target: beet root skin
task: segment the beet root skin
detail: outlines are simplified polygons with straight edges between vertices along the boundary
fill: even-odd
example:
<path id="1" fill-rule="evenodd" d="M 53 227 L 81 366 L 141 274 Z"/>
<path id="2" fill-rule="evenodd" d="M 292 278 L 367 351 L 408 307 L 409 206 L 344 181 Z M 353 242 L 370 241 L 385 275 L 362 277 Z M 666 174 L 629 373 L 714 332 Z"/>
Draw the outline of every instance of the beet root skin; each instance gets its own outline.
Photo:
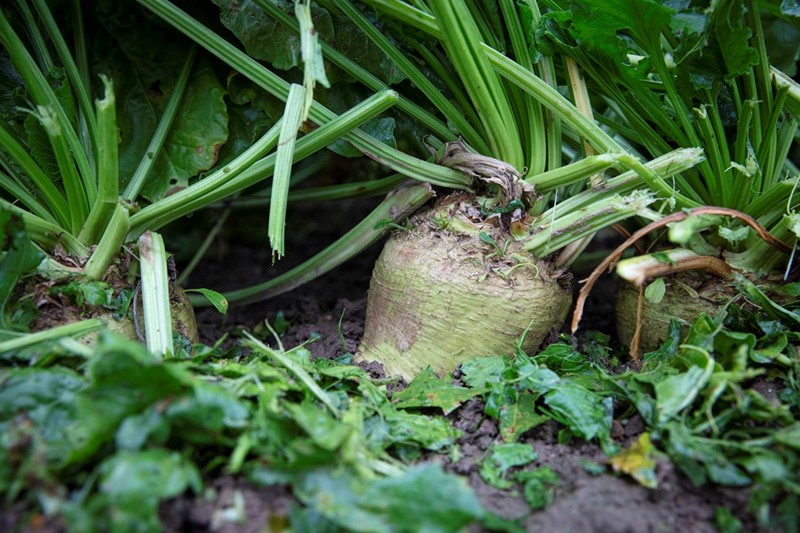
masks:
<path id="1" fill-rule="evenodd" d="M 479 228 L 473 235 L 440 229 L 435 224 L 421 223 L 410 231 L 395 234 L 387 242 L 376 264 L 370 285 L 364 334 L 356 359 L 382 362 L 387 375 L 402 375 L 407 381 L 429 366 L 441 376 L 454 370 L 461 361 L 475 357 L 515 353 L 518 341 L 524 334 L 523 349 L 532 355 L 550 331 L 562 325 L 572 300 L 572 291 L 566 275 L 521 250 L 511 238 L 508 247 L 493 232 L 494 245 L 479 237 L 480 232 L 489 233 Z M 459 226 L 462 231 L 469 221 L 461 220 Z"/>

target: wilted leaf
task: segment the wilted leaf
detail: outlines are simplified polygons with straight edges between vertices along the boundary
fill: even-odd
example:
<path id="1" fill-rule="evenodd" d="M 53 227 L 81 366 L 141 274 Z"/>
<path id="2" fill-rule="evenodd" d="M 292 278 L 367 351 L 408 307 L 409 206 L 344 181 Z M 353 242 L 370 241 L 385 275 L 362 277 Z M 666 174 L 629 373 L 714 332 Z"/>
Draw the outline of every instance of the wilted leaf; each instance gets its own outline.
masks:
<path id="1" fill-rule="evenodd" d="M 657 488 L 657 483 L 655 472 L 655 449 L 651 442 L 649 433 L 642 433 L 634 444 L 633 444 L 608 460 L 615 472 L 620 472 L 629 475 L 643 486 L 649 488 Z"/>
<path id="2" fill-rule="evenodd" d="M 32 423 L 36 432 L 40 435 L 44 442 L 47 459 L 57 466 L 63 465 L 74 451 L 81 448 L 87 436 L 87 429 L 74 405 L 76 396 L 85 385 L 86 381 L 82 377 L 71 370 L 63 368 L 25 368 L 4 370 L 0 375 L 0 430 L 4 433 L 9 432 L 14 426 Z M 15 419 L 18 414 L 21 418 Z"/>
<path id="3" fill-rule="evenodd" d="M 101 475 L 100 488 L 104 493 L 126 499 L 148 502 L 158 498 L 176 497 L 189 487 L 199 491 L 201 484 L 199 473 L 194 465 L 177 453 L 162 449 L 152 449 L 141 452 L 119 452 L 101 465 L 100 470 Z"/>
<path id="4" fill-rule="evenodd" d="M 195 465 L 180 454 L 163 449 L 153 449 L 139 452 L 120 451 L 100 465 L 100 497 L 96 497 L 97 501 L 105 502 L 111 509 L 111 530 L 116 531 L 154 530 L 160 527 L 157 513 L 159 500 L 178 496 L 191 487 L 198 494 L 202 486 L 200 474 Z"/>

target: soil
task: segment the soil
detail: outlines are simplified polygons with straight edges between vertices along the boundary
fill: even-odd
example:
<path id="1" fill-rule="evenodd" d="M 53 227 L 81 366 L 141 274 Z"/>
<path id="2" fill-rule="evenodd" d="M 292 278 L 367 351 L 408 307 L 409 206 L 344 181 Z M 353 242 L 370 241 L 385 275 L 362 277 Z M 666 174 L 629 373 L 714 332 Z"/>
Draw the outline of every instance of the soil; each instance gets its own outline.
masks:
<path id="1" fill-rule="evenodd" d="M 727 507 L 743 522 L 745 531 L 758 531 L 758 527 L 746 510 L 748 492 L 709 485 L 697 488 L 664 458 L 657 463 L 658 489 L 648 489 L 627 478 L 608 473 L 592 474 L 586 464 L 603 465 L 606 457 L 596 444 L 575 441 L 567 445 L 558 443 L 558 426 L 554 421 L 527 432 L 520 441 L 530 443 L 538 455 L 536 466 L 548 466 L 558 474 L 559 484 L 552 504 L 544 510 L 532 512 L 519 488 L 503 491 L 489 486 L 479 477 L 480 459 L 499 437 L 496 422 L 484 417 L 482 400 L 472 399 L 449 416 L 462 433 L 459 459 L 454 462 L 446 455 L 431 455 L 426 459 L 441 462 L 447 470 L 466 477 L 485 508 L 502 517 L 520 520 L 527 531 L 617 532 L 681 531 L 686 532 L 717 532 L 714 515 L 717 507 Z M 202 341 L 211 343 L 237 326 L 256 328 L 266 320 L 275 323 L 281 313 L 290 325 L 280 341 L 288 347 L 316 338 L 308 347 L 316 357 L 336 357 L 356 350 L 363 331 L 367 292 L 371 269 L 381 248 L 379 243 L 344 265 L 288 294 L 255 304 L 233 307 L 225 318 L 209 308 L 197 312 Z M 265 235 L 260 246 L 223 239 L 224 252 L 203 263 L 203 270 L 194 273 L 187 286 L 200 286 L 223 290 L 260 282 L 293 266 L 338 237 L 378 202 L 374 199 L 327 206 L 291 206 L 288 235 L 293 235 L 292 224 L 306 224 L 313 239 L 299 237 L 289 244 L 286 258 L 273 267 Z M 212 490 L 198 496 L 185 495 L 163 505 L 162 512 L 168 531 L 265 531 L 284 521 L 293 498 L 288 487 L 260 487 L 238 478 L 224 476 L 207 481 Z M 597 330 L 613 336 L 614 279 L 607 276 L 595 289 L 588 302 L 582 325 L 585 331 Z M 636 418 L 616 424 L 615 438 L 623 444 L 631 442 L 644 428 L 641 419 Z M 235 513 L 225 513 L 236 497 L 243 508 L 242 521 L 221 522 L 221 517 L 235 517 Z M 589 271 L 575 273 L 579 281 Z M 347 212 L 349 220 L 335 218 Z"/>

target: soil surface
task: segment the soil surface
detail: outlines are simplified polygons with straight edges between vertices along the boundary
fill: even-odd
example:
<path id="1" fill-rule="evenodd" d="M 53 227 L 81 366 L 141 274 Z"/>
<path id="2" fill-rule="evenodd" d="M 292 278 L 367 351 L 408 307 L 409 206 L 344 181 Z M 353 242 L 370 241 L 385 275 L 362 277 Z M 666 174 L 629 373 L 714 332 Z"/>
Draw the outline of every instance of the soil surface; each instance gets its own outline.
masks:
<path id="1" fill-rule="evenodd" d="M 544 510 L 532 512 L 518 487 L 503 491 L 484 484 L 479 473 L 479 463 L 490 446 L 499 439 L 497 424 L 483 415 L 483 401 L 474 398 L 449 416 L 462 433 L 459 459 L 455 462 L 445 455 L 430 455 L 426 459 L 442 463 L 447 470 L 466 477 L 486 509 L 506 518 L 520 519 L 528 531 L 623 532 L 679 531 L 686 532 L 715 532 L 715 509 L 726 506 L 743 522 L 745 531 L 759 530 L 746 511 L 748 492 L 707 485 L 697 489 L 664 458 L 657 463 L 658 489 L 648 489 L 627 478 L 607 473 L 591 474 L 591 464 L 603 465 L 606 457 L 597 445 L 576 440 L 568 445 L 558 443 L 558 425 L 553 422 L 533 429 L 520 440 L 531 444 L 538 455 L 536 466 L 549 466 L 560 476 L 553 503 Z M 370 271 L 380 251 L 379 243 L 348 263 L 288 294 L 258 303 L 232 307 L 225 318 L 209 308 L 197 311 L 201 340 L 210 343 L 239 327 L 260 328 L 266 319 L 273 324 L 282 317 L 290 323 L 281 340 L 287 348 L 314 338 L 318 339 L 307 347 L 317 356 L 331 358 L 355 351 L 362 333 Z M 291 236 L 286 257 L 273 267 L 265 235 L 259 236 L 260 244 L 223 234 L 217 253 L 211 255 L 187 282 L 187 287 L 207 287 L 219 290 L 238 288 L 262 281 L 299 263 L 347 231 L 380 200 L 371 199 L 327 206 L 290 206 L 287 236 Z M 243 532 L 267 531 L 284 522 L 293 498 L 288 487 L 259 487 L 241 479 L 225 476 L 208 481 L 206 494 L 180 497 L 163 505 L 161 514 L 169 531 L 208 531 Z M 613 336 L 613 278 L 607 277 L 600 282 L 588 302 L 583 327 Z M 641 419 L 635 418 L 619 423 L 614 436 L 622 443 L 631 442 L 644 428 Z M 304 228 L 306 236 L 294 233 L 293 224 Z M 576 280 L 583 279 L 589 270 L 576 271 Z M 348 212 L 348 219 L 336 218 Z"/>

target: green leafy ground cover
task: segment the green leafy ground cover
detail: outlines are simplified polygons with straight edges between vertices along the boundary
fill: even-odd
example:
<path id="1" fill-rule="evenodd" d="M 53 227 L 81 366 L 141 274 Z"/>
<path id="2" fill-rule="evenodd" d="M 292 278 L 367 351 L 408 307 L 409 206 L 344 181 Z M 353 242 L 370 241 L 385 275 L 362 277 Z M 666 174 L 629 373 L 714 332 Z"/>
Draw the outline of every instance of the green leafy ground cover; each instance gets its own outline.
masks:
<path id="1" fill-rule="evenodd" d="M 570 344 L 554 343 L 538 354 L 497 355 L 476 359 L 463 365 L 457 380 L 425 373 L 400 390 L 390 381 L 370 378 L 363 369 L 327 359 L 312 360 L 307 348 L 272 348 L 252 336 L 228 350 L 210 347 L 161 361 L 136 343 L 104 333 L 93 353 L 65 340 L 24 352 L 4 352 L 0 383 L 0 432 L 2 436 L 1 484 L 7 502 L 28 500 L 31 511 L 61 516 L 71 531 L 158 531 L 160 503 L 188 491 L 198 494 L 216 476 L 233 473 L 259 485 L 288 485 L 297 500 L 293 512 L 274 523 L 298 531 L 417 531 L 456 531 L 473 522 L 487 529 L 514 530 L 520 525 L 499 519 L 481 505 L 466 480 L 427 460 L 437 455 L 459 460 L 458 432 L 451 419 L 470 398 L 483 401 L 485 416 L 496 421 L 500 435 L 481 458 L 479 475 L 489 486 L 521 494 L 533 512 L 551 504 L 561 481 L 550 467 L 536 467 L 537 449 L 524 436 L 539 425 L 556 421 L 561 429 L 557 438 L 564 443 L 592 440 L 601 446 L 609 459 L 586 466 L 598 472 L 612 472 L 651 488 L 657 484 L 656 460 L 671 460 L 693 483 L 751 488 L 749 510 L 761 526 L 793 531 L 797 523 L 799 449 L 796 312 L 777 308 L 770 317 L 730 306 L 722 320 L 700 317 L 680 344 L 676 327 L 671 341 L 645 358 L 641 370 L 614 371 L 613 354 L 604 342 L 589 340 L 577 351 Z M 639 415 L 646 429 L 635 441 L 612 438 L 614 424 Z M 738 519 L 721 507 L 717 522 L 722 531 L 736 531 Z"/>

